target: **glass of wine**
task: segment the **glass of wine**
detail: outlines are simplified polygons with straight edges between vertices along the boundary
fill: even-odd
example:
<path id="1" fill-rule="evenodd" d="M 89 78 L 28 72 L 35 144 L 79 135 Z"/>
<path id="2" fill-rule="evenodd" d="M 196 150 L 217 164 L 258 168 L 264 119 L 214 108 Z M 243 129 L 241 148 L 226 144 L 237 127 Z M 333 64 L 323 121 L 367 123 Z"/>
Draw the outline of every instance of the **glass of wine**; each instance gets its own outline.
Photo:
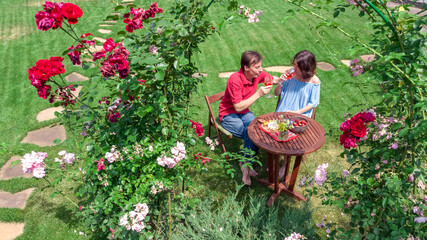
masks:
<path id="1" fill-rule="evenodd" d="M 264 82 L 265 86 L 269 86 L 273 84 L 273 78 L 269 76 L 266 76 L 264 80 Z M 266 98 L 270 98 L 272 97 L 270 93 L 270 91 L 266 96 Z"/>
<path id="2" fill-rule="evenodd" d="M 286 80 L 288 80 L 295 76 L 295 72 L 294 68 L 290 68 L 290 69 L 285 71 L 284 75 L 285 75 Z"/>

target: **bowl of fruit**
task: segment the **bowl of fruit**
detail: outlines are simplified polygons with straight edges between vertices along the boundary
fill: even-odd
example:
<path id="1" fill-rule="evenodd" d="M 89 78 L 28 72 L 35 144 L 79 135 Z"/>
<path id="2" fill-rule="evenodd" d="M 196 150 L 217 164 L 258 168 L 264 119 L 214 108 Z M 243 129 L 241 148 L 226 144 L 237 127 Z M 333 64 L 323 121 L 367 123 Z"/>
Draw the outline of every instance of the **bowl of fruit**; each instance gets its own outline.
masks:
<path id="1" fill-rule="evenodd" d="M 308 123 L 308 122 L 305 118 L 301 117 L 293 117 L 291 118 L 292 126 L 293 126 L 290 130 L 295 133 L 299 133 L 303 132 L 307 129 Z"/>

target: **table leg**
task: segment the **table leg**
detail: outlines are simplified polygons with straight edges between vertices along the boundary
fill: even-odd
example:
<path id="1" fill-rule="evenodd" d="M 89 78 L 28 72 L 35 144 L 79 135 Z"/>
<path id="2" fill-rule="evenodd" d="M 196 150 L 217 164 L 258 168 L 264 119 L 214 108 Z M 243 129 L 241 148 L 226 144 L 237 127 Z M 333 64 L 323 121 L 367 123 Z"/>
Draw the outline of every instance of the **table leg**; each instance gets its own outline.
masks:
<path id="1" fill-rule="evenodd" d="M 274 155 L 272 153 L 268 153 L 268 169 L 269 181 L 270 183 L 274 183 L 274 174 L 275 170 L 274 161 Z"/>
<path id="2" fill-rule="evenodd" d="M 292 172 L 291 178 L 290 180 L 288 189 L 293 192 L 294 188 L 297 178 L 298 174 L 300 165 L 301 164 L 302 156 L 296 156 L 295 162 L 294 165 Z"/>
<path id="3" fill-rule="evenodd" d="M 279 170 L 280 166 L 279 165 L 280 155 L 273 155 L 274 165 L 274 191 L 276 194 L 279 193 Z"/>
<path id="4" fill-rule="evenodd" d="M 289 167 L 291 159 L 291 156 L 287 156 L 285 155 L 284 157 L 285 171 L 283 179 L 283 183 L 284 181 L 285 185 L 288 185 L 289 183 L 289 174 L 288 176 L 289 171 Z"/>

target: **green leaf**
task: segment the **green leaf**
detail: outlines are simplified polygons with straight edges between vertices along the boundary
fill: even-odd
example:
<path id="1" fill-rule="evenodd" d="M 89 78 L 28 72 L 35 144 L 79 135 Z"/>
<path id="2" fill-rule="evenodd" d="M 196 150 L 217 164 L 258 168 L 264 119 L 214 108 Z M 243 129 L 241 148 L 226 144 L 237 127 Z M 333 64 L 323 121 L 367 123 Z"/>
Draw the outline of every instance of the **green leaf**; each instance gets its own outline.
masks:
<path id="1" fill-rule="evenodd" d="M 399 132 L 399 137 L 403 137 L 407 135 L 409 130 L 408 127 L 406 127 L 400 131 Z"/>
<path id="2" fill-rule="evenodd" d="M 167 136 L 169 131 L 168 128 L 163 128 L 162 130 L 162 134 L 166 136 Z"/>
<path id="3" fill-rule="evenodd" d="M 371 176 L 368 180 L 367 178 L 367 183 L 368 185 L 372 185 L 374 181 L 374 180 Z"/>
<path id="4" fill-rule="evenodd" d="M 402 128 L 403 124 L 402 126 L 402 123 L 396 123 L 392 126 L 392 130 L 396 130 Z"/>
<path id="5" fill-rule="evenodd" d="M 52 142 L 56 145 L 57 145 L 61 143 L 62 141 L 60 139 L 56 139 Z"/>
<path id="6" fill-rule="evenodd" d="M 165 72 L 163 71 L 159 71 L 155 74 L 155 78 L 159 80 L 163 80 L 165 75 Z"/>

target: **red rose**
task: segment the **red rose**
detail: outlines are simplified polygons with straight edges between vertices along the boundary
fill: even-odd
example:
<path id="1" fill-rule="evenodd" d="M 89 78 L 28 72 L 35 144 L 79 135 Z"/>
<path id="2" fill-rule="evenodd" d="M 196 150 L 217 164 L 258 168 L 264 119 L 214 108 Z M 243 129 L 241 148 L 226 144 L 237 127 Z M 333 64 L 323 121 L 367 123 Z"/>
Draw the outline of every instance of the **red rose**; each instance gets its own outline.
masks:
<path id="1" fill-rule="evenodd" d="M 37 28 L 43 31 L 45 31 L 53 27 L 55 20 L 49 13 L 43 11 L 39 11 L 35 16 L 36 20 Z"/>
<path id="2" fill-rule="evenodd" d="M 108 38 L 104 44 L 103 45 L 104 50 L 108 52 L 112 51 L 117 45 L 112 38 Z"/>
<path id="3" fill-rule="evenodd" d="M 51 86 L 47 85 L 43 85 L 42 87 L 37 88 L 38 93 L 39 97 L 45 99 L 49 96 L 50 92 Z"/>
<path id="4" fill-rule="evenodd" d="M 366 134 L 366 126 L 363 120 L 359 118 L 354 118 L 354 117 L 350 119 L 351 129 L 351 134 L 355 137 L 359 137 L 361 138 L 365 136 Z"/>
<path id="5" fill-rule="evenodd" d="M 100 50 L 102 51 L 96 52 L 93 54 L 93 61 L 96 61 L 97 59 L 104 58 L 106 53 L 105 50 Z"/>
<path id="6" fill-rule="evenodd" d="M 88 36 L 93 36 L 93 34 L 89 33 L 84 33 L 86 34 L 82 34 L 80 38 L 86 38 Z"/>
<path id="7" fill-rule="evenodd" d="M 75 24 L 79 21 L 76 19 L 80 17 L 83 15 L 83 11 L 76 5 L 71 3 L 64 3 L 62 7 L 62 15 L 67 19 L 69 24 Z"/>

